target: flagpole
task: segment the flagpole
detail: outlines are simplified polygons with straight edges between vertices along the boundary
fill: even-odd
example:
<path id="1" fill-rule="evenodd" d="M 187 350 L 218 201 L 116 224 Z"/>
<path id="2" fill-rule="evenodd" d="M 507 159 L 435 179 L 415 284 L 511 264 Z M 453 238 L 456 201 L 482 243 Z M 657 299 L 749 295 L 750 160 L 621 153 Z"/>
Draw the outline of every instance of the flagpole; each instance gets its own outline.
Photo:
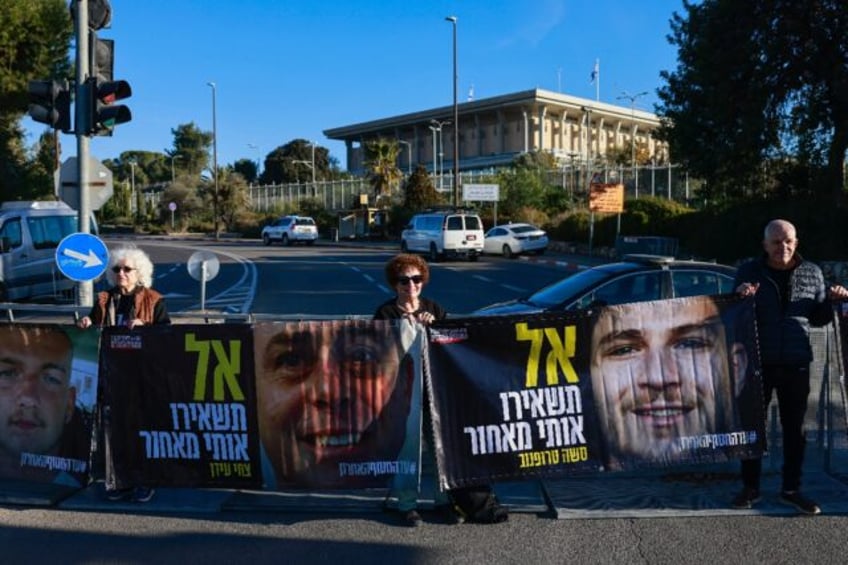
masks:
<path id="1" fill-rule="evenodd" d="M 596 59 L 595 65 L 596 81 L 596 101 L 599 101 L 600 81 L 600 76 L 599 59 Z"/>

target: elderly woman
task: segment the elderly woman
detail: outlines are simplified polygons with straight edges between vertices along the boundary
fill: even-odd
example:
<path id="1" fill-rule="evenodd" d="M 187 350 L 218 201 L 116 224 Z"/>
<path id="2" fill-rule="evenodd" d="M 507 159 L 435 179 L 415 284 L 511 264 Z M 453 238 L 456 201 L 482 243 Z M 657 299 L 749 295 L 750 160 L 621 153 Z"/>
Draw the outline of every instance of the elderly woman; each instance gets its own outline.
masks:
<path id="1" fill-rule="evenodd" d="M 78 327 L 87 328 L 93 325 L 100 327 L 107 326 L 125 326 L 131 329 L 143 325 L 171 323 L 162 295 L 151 288 L 153 275 L 153 264 L 145 252 L 134 246 L 123 246 L 112 251 L 106 275 L 111 288 L 98 294 L 97 299 L 89 315 L 79 319 Z"/>
<path id="2" fill-rule="evenodd" d="M 96 301 L 89 315 L 80 319 L 77 324 L 81 328 L 113 326 L 122 326 L 132 329 L 140 326 L 158 324 L 167 324 L 171 323 L 162 295 L 151 288 L 153 275 L 153 265 L 148 255 L 136 246 L 121 246 L 110 253 L 109 267 L 106 272 L 108 281 L 111 286 L 109 290 L 98 293 Z M 130 499 L 136 502 L 147 502 L 153 497 L 155 489 L 139 485 L 134 487 L 118 489 L 107 489 L 106 496 L 109 500 L 118 501 Z"/>

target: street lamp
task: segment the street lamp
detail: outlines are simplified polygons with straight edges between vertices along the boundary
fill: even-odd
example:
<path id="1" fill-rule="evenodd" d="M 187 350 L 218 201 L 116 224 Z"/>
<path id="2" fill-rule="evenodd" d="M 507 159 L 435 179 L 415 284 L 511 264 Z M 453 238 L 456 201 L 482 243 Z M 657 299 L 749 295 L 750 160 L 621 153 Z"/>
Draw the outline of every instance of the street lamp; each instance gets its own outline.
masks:
<path id="1" fill-rule="evenodd" d="M 131 160 L 127 162 L 131 167 L 131 191 L 132 199 L 131 208 L 130 212 L 132 213 L 135 207 L 135 214 L 133 214 L 135 224 L 139 223 L 138 222 L 138 213 L 139 209 L 138 204 L 138 199 L 136 195 L 135 184 L 135 167 L 137 166 L 137 162 L 135 160 Z"/>
<path id="2" fill-rule="evenodd" d="M 437 163 L 439 171 L 439 190 L 443 189 L 443 181 L 442 183 L 443 175 L 443 143 L 442 132 L 443 126 L 449 125 L 452 123 L 448 120 L 442 121 L 431 119 L 430 122 L 431 123 L 430 128 L 434 135 L 434 154 L 435 152 L 436 134 L 438 134 L 438 161 Z M 436 169 L 434 166 L 434 176 Z"/>
<path id="3" fill-rule="evenodd" d="M 218 176 L 217 153 L 217 139 L 216 116 L 216 85 L 213 81 L 206 84 L 211 87 L 212 97 L 213 136 L 213 167 L 214 187 L 213 208 L 214 220 L 215 238 L 217 241 L 220 237 L 219 224 L 219 203 Z"/>
<path id="4" fill-rule="evenodd" d="M 169 156 L 171 161 L 172 185 L 174 182 L 175 184 L 175 168 L 174 163 L 175 159 L 180 158 L 179 153 L 174 153 Z"/>
<path id="5" fill-rule="evenodd" d="M 459 156 L 458 133 L 459 129 L 457 95 L 457 82 L 458 78 L 457 69 L 457 16 L 449 16 L 444 19 L 452 23 L 453 31 L 453 118 L 454 130 L 453 134 L 454 150 L 454 205 L 459 206 Z"/>
<path id="6" fill-rule="evenodd" d="M 635 101 L 642 96 L 647 95 L 647 90 L 633 95 L 630 95 L 627 91 L 623 91 L 621 95 L 616 98 L 619 100 L 626 99 L 630 100 L 631 106 L 631 163 L 632 175 L 634 176 L 635 196 L 638 197 L 638 175 L 636 174 L 635 151 L 635 135 L 636 131 L 635 116 Z"/>
<path id="7" fill-rule="evenodd" d="M 258 185 L 258 181 L 260 170 L 261 153 L 257 144 L 249 143 L 246 145 L 251 149 L 257 151 L 256 172 L 256 181 Z"/>
<path id="8" fill-rule="evenodd" d="M 404 140 L 397 139 L 398 143 L 402 144 L 407 146 L 408 153 L 407 172 L 407 176 L 411 176 L 411 162 L 412 154 L 411 152 L 412 148 L 411 143 Z"/>

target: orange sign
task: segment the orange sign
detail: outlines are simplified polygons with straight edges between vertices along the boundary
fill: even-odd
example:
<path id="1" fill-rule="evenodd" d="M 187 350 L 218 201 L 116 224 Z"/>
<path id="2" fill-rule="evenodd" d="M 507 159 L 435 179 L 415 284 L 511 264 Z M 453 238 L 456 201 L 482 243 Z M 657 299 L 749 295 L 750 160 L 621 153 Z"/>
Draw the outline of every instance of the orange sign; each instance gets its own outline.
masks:
<path id="1" fill-rule="evenodd" d="M 589 209 L 591 212 L 614 213 L 622 213 L 624 209 L 624 188 L 623 184 L 608 184 L 594 183 L 590 185 L 589 204 Z"/>

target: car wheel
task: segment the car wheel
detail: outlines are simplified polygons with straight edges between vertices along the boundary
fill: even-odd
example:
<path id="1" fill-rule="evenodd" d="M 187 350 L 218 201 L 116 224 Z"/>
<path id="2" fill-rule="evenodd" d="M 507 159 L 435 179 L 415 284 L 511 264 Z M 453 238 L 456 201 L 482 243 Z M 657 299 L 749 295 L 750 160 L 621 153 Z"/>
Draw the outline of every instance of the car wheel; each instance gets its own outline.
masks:
<path id="1" fill-rule="evenodd" d="M 314 245 L 315 241 L 313 240 L 307 240 L 306 242 L 307 246 L 311 246 Z"/>
<path id="2" fill-rule="evenodd" d="M 512 258 L 514 255 L 511 248 L 508 244 L 504 244 L 502 249 L 502 253 L 505 258 Z"/>
<path id="3" fill-rule="evenodd" d="M 479 255 L 475 253 L 470 253 L 468 256 L 468 261 L 471 262 L 477 262 L 478 260 Z"/>
<path id="4" fill-rule="evenodd" d="M 262 235 L 263 243 L 265 246 L 269 246 L 271 244 L 271 240 L 268 234 L 266 233 Z"/>
<path id="5" fill-rule="evenodd" d="M 437 262 L 439 259 L 439 255 L 438 250 L 435 243 L 431 243 L 430 245 L 429 254 L 429 258 L 431 262 Z"/>
<path id="6" fill-rule="evenodd" d="M 543 255 L 545 253 L 546 249 L 543 248 L 536 251 L 536 255 Z"/>
<path id="7" fill-rule="evenodd" d="M 408 253 L 408 246 L 406 241 L 404 240 L 402 240 L 401 245 L 401 251 L 404 253 Z"/>
<path id="8" fill-rule="evenodd" d="M 282 237 L 281 241 L 282 245 L 286 246 L 290 246 L 291 245 L 291 241 L 289 239 L 287 234 L 283 234 Z"/>

